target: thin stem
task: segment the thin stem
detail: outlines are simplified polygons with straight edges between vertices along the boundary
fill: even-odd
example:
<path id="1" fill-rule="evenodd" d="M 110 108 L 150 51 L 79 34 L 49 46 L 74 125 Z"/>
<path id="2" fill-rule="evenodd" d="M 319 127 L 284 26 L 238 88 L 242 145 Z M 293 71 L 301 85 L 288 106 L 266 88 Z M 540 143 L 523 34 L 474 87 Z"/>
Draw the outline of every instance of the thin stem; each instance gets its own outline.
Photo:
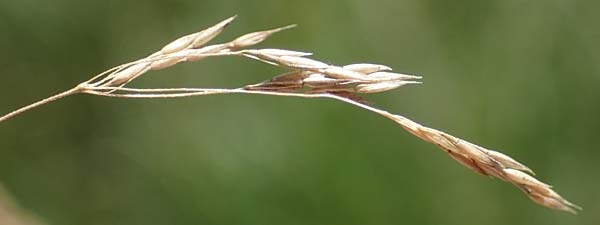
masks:
<path id="1" fill-rule="evenodd" d="M 248 90 L 240 88 L 234 89 L 195 88 L 165 88 L 147 89 L 125 88 L 93 88 L 94 90 L 86 90 L 84 93 L 101 96 L 123 98 L 175 98 L 222 94 L 253 94 L 277 96 L 299 97 L 308 98 L 329 98 L 351 104 L 378 114 L 392 120 L 400 125 L 406 130 L 416 136 L 428 141 L 430 141 L 421 134 L 417 133 L 418 128 L 423 127 L 423 126 L 405 117 L 391 113 L 387 111 L 375 108 L 367 105 L 347 98 L 332 94 L 326 93 L 310 94 L 304 93 L 282 92 L 261 91 L 253 90 Z M 114 90 L 132 92 L 136 93 L 130 94 L 108 93 L 95 90 Z M 166 92 L 184 92 L 182 93 L 164 93 Z"/>
<path id="2" fill-rule="evenodd" d="M 234 89 L 199 88 L 157 88 L 149 89 L 127 88 L 99 87 L 93 87 L 92 90 L 86 90 L 84 93 L 95 95 L 110 97 L 127 98 L 166 98 L 187 97 L 218 94 L 257 94 L 261 95 L 284 96 L 310 98 L 331 98 L 360 107 L 392 119 L 398 119 L 400 116 L 392 114 L 386 111 L 378 109 L 372 107 L 352 100 L 347 98 L 332 94 L 326 93 L 312 94 L 288 92 L 259 91 L 255 90 L 248 90 L 240 88 Z M 112 90 L 132 92 L 137 92 L 134 94 L 122 94 L 101 92 L 96 90 Z M 184 93 L 166 93 L 164 92 L 186 92 Z M 153 94 L 145 94 L 147 93 L 155 93 Z M 400 117 L 405 119 L 405 117 Z"/>
<path id="3" fill-rule="evenodd" d="M 197 88 L 164 88 L 148 89 L 126 88 L 114 88 L 110 87 L 102 88 L 95 87 L 94 90 L 87 90 L 83 93 L 101 96 L 123 98 L 175 98 L 222 94 L 253 94 L 277 96 L 299 97 L 306 98 L 329 98 L 344 102 L 370 111 L 385 117 L 399 124 L 403 128 L 412 134 L 428 142 L 433 142 L 419 132 L 419 129 L 430 129 L 403 116 L 397 115 L 384 110 L 378 109 L 362 103 L 337 95 L 326 93 L 314 93 L 310 94 L 304 93 L 282 92 L 248 90 L 240 88 L 234 89 Z M 130 92 L 135 92 L 129 94 L 109 93 L 98 91 L 95 90 L 114 90 Z M 182 93 L 165 93 L 167 92 L 184 92 Z"/>
<path id="4" fill-rule="evenodd" d="M 74 94 L 81 93 L 82 90 L 79 86 L 74 88 L 60 93 L 44 99 L 34 103 L 21 108 L 11 112 L 1 117 L 0 118 L 0 123 L 11 118 L 16 116 L 22 113 L 42 105 L 55 101 L 60 99 Z"/>
<path id="5" fill-rule="evenodd" d="M 138 88 L 134 88 L 114 87 L 91 87 L 87 89 L 95 91 L 97 90 L 102 91 L 112 91 L 110 92 L 117 91 L 129 92 L 142 93 L 155 93 L 176 92 L 198 92 L 213 91 L 220 90 L 218 91 L 229 90 L 227 89 L 217 89 L 195 88 L 143 88 L 145 89 Z"/>
<path id="6" fill-rule="evenodd" d="M 326 97 L 331 94 L 310 94 L 298 93 L 276 92 L 263 91 L 247 90 L 239 88 L 237 89 L 223 89 L 201 88 L 192 88 L 170 89 L 140 89 L 122 88 L 122 90 L 126 91 L 139 92 L 132 94 L 122 94 L 101 92 L 92 90 L 86 90 L 82 92 L 94 95 L 110 97 L 127 98 L 172 98 L 187 97 L 207 95 L 222 94 L 254 94 L 278 96 L 289 96 L 296 97 L 313 98 Z M 188 91 L 185 93 L 158 93 L 146 94 L 143 92 L 165 92 L 168 91 Z"/>
<path id="7" fill-rule="evenodd" d="M 433 142 L 423 135 L 424 134 L 419 133 L 419 129 L 431 129 L 424 126 L 418 123 L 403 116 L 391 113 L 387 111 L 375 108 L 365 104 L 346 98 L 334 95 L 331 95 L 327 98 L 333 98 L 337 100 L 351 104 L 378 114 L 387 118 L 397 123 L 404 129 L 415 136 L 420 138 L 425 141 L 433 143 Z"/>

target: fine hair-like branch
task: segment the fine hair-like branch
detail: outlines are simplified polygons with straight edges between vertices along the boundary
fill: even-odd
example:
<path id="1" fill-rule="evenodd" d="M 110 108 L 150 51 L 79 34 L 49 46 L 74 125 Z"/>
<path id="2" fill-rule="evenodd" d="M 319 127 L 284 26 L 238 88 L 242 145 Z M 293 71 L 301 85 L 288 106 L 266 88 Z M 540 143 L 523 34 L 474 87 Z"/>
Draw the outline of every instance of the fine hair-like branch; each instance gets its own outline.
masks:
<path id="1" fill-rule="evenodd" d="M 263 41 L 273 34 L 294 27 L 293 25 L 245 34 L 229 42 L 211 45 L 205 45 L 222 32 L 235 18 L 235 15 L 204 30 L 184 36 L 171 42 L 156 52 L 144 58 L 117 66 L 101 73 L 78 85 L 73 88 L 19 109 L 0 117 L 0 123 L 12 118 L 34 108 L 74 94 L 84 94 L 120 98 L 175 98 L 222 94 L 250 94 L 310 98 L 326 98 L 344 102 L 375 113 L 396 122 L 404 129 L 415 136 L 440 148 L 461 164 L 479 174 L 494 177 L 513 184 L 535 202 L 549 208 L 575 213 L 582 208 L 563 198 L 548 185 L 534 178 L 532 170 L 508 156 L 496 151 L 490 150 L 438 130 L 421 125 L 405 117 L 372 107 L 358 94 L 366 94 L 391 90 L 407 84 L 419 84 L 419 76 L 396 73 L 388 66 L 368 63 L 362 63 L 339 66 L 332 65 L 308 58 L 312 53 L 280 49 L 247 49 Z M 202 88 L 164 88 L 142 89 L 124 87 L 135 79 L 152 70 L 161 70 L 183 62 L 192 62 L 216 56 L 241 56 L 279 67 L 288 68 L 290 72 L 275 76 L 268 80 L 254 84 L 232 89 Z"/>

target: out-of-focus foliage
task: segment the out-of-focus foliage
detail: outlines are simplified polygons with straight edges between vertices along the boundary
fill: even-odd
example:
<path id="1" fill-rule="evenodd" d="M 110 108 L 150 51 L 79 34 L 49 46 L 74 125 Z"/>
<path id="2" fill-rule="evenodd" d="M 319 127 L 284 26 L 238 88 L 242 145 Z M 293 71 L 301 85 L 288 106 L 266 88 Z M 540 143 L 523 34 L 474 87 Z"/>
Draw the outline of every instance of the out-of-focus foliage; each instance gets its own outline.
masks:
<path id="1" fill-rule="evenodd" d="M 376 105 L 490 148 L 505 152 L 534 169 L 543 180 L 552 183 L 563 196 L 585 207 L 578 216 L 549 210 L 533 203 L 511 185 L 482 177 L 465 169 L 436 148 L 413 137 L 391 121 L 336 101 L 236 95 L 166 100 L 130 100 L 83 96 L 69 97 L 0 124 L 0 180 L 21 206 L 48 224 L 181 224 L 338 224 L 361 225 L 378 224 L 595 224 L 599 219 L 600 188 L 597 139 L 600 122 L 600 40 L 598 1 L 465 1 L 306 1 L 215 1 L 182 0 L 168 1 L 137 1 L 16 0 L 0 2 L 0 112 L 4 113 L 72 86 L 105 69 L 147 55 L 176 37 L 199 30 L 236 13 L 240 16 L 217 41 L 227 41 L 242 33 L 294 23 L 299 27 L 276 35 L 259 46 L 313 51 L 318 59 L 340 65 L 366 61 L 391 65 L 396 71 L 424 75 L 424 84 L 404 87 L 395 91 L 368 96 Z M 146 75 L 132 84 L 141 87 L 235 87 L 267 79 L 283 70 L 242 58 L 215 58 Z"/>

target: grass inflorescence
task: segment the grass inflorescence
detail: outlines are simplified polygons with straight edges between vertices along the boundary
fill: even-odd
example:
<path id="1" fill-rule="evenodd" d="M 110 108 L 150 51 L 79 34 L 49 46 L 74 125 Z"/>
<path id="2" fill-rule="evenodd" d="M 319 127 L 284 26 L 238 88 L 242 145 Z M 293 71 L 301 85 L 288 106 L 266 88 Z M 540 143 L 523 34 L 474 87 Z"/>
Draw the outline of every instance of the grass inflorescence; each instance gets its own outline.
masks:
<path id="1" fill-rule="evenodd" d="M 494 177 L 513 184 L 535 202 L 549 208 L 575 213 L 582 208 L 571 203 L 552 190 L 551 186 L 534 178 L 532 170 L 510 157 L 499 152 L 482 147 L 438 130 L 421 125 L 407 118 L 368 105 L 363 97 L 358 95 L 387 91 L 409 84 L 419 84 L 419 76 L 396 73 L 388 66 L 369 63 L 359 63 L 341 66 L 331 65 L 308 57 L 313 53 L 283 49 L 250 49 L 248 48 L 263 41 L 275 33 L 294 27 L 293 25 L 245 34 L 229 42 L 210 45 L 206 45 L 224 30 L 235 19 L 235 15 L 204 30 L 181 37 L 169 43 L 156 52 L 144 58 L 114 67 L 95 76 L 71 89 L 19 109 L 0 117 L 2 122 L 31 109 L 74 94 L 85 94 L 110 97 L 127 98 L 174 98 L 221 94 L 251 94 L 311 98 L 328 98 L 351 104 L 373 112 L 390 119 L 415 136 L 436 145 L 461 164 L 479 174 Z M 275 76 L 265 81 L 236 88 L 163 88 L 143 89 L 126 87 L 135 79 L 151 71 L 165 69 L 184 62 L 192 62 L 219 56 L 238 56 L 260 61 L 271 65 L 289 69 L 289 72 Z"/>

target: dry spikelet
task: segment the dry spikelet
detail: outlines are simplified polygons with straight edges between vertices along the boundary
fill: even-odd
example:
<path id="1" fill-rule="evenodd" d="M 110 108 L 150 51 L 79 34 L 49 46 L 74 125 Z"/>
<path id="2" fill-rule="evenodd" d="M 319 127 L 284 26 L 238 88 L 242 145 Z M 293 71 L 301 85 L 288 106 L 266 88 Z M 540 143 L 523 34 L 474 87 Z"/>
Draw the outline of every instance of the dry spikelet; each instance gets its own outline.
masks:
<path id="1" fill-rule="evenodd" d="M 558 210 L 565 211 L 575 214 L 577 214 L 576 210 L 570 207 L 565 205 L 564 203 L 559 200 L 542 195 L 539 193 L 534 192 L 524 191 L 530 199 L 537 203 L 546 207 Z"/>
<path id="2" fill-rule="evenodd" d="M 417 84 L 420 82 L 410 81 L 392 80 L 394 81 L 389 81 L 374 83 L 364 84 L 360 84 L 355 87 L 355 92 L 364 93 L 373 93 L 387 91 L 392 90 L 405 85 L 408 84 Z"/>
<path id="3" fill-rule="evenodd" d="M 361 73 L 364 74 L 368 74 L 380 71 L 389 71 L 393 69 L 389 67 L 388 66 L 375 64 L 364 63 L 360 63 L 358 64 L 354 64 L 346 65 L 342 67 L 343 69 Z"/>
<path id="4" fill-rule="evenodd" d="M 179 56 L 181 57 L 166 58 L 168 59 L 158 60 L 151 63 L 151 69 L 154 70 L 160 70 L 165 68 L 170 67 L 180 62 L 185 61 L 186 57 L 184 56 Z"/>
<path id="5" fill-rule="evenodd" d="M 177 39 L 166 45 L 161 49 L 161 53 L 163 54 L 167 54 L 179 51 L 188 48 L 196 38 L 198 34 L 199 33 L 193 33 L 195 34 L 190 34 Z"/>
<path id="6" fill-rule="evenodd" d="M 211 40 L 219 34 L 230 22 L 234 20 L 236 16 L 233 16 L 213 26 L 202 31 L 184 36 L 175 40 L 164 46 L 161 50 L 161 54 L 168 54 L 176 52 L 184 49 L 191 48 L 196 48 L 200 47 L 204 44 Z"/>
<path id="7" fill-rule="evenodd" d="M 470 169 L 475 172 L 482 175 L 487 176 L 488 174 L 479 167 L 474 160 L 456 152 L 453 152 L 449 151 L 447 152 L 449 156 L 461 164 L 469 169 Z"/>
<path id="8" fill-rule="evenodd" d="M 486 153 L 488 155 L 493 158 L 497 161 L 504 165 L 508 168 L 510 168 L 518 170 L 525 171 L 531 174 L 535 175 L 535 173 L 529 168 L 525 166 L 508 156 L 499 152 L 491 150 L 487 150 L 483 149 Z"/>
<path id="9" fill-rule="evenodd" d="M 276 60 L 275 62 L 282 66 L 298 69 L 315 69 L 324 68 L 328 66 L 328 65 L 322 62 L 306 58 L 294 56 L 278 56 L 280 57 L 271 58 Z"/>
<path id="10" fill-rule="evenodd" d="M 330 66 L 319 61 L 314 60 L 302 57 L 285 55 L 281 56 L 268 54 L 264 52 L 258 51 L 247 51 L 242 54 L 248 57 L 256 59 L 272 64 L 280 66 L 292 68 L 297 69 L 317 69 L 326 68 Z"/>
<path id="11" fill-rule="evenodd" d="M 508 168 L 503 169 L 503 170 L 506 174 L 510 180 L 518 181 L 519 184 L 535 187 L 541 187 L 543 188 L 539 190 L 545 191 L 549 188 L 552 188 L 552 186 L 544 183 L 523 172 L 519 170 Z"/>
<path id="12" fill-rule="evenodd" d="M 185 60 L 188 62 L 192 62 L 201 60 L 207 57 L 206 54 L 213 53 L 228 51 L 227 45 L 225 44 L 217 44 L 219 45 L 214 45 L 208 46 L 198 49 L 190 49 L 184 50 L 180 53 L 185 56 Z"/>
<path id="13" fill-rule="evenodd" d="M 317 70 L 319 71 L 319 72 L 328 76 L 329 77 L 340 79 L 350 79 L 362 81 L 367 81 L 371 80 L 365 74 L 349 70 L 344 69 L 341 67 L 333 66 L 331 66 L 324 69 Z"/>
<path id="14" fill-rule="evenodd" d="M 294 71 L 286 73 L 273 77 L 270 81 L 274 82 L 285 81 L 301 81 L 305 78 L 309 76 L 312 73 L 308 71 L 299 70 L 295 71 Z"/>
<path id="15" fill-rule="evenodd" d="M 138 76 L 146 72 L 150 69 L 150 64 L 152 63 L 140 63 L 131 66 L 125 69 L 114 74 L 114 75 L 110 81 L 103 86 L 118 86 L 126 83 Z"/>
<path id="16" fill-rule="evenodd" d="M 513 159 L 507 156 L 460 139 L 440 131 L 422 126 L 398 115 L 391 118 L 400 124 L 407 130 L 418 137 L 435 144 L 448 153 L 454 159 L 463 165 L 472 170 L 483 175 L 495 177 L 508 182 L 512 183 L 518 187 L 535 202 L 546 207 L 574 213 L 582 208 L 565 199 L 552 190 L 551 186 L 539 181 L 528 174 L 520 171 L 532 171 Z"/>
<path id="17" fill-rule="evenodd" d="M 344 81 L 341 81 L 338 79 L 329 78 L 322 74 L 316 73 L 311 73 L 307 78 L 303 79 L 304 84 L 309 87 L 318 88 L 323 88 L 331 86 L 339 85 L 339 84 Z"/>
<path id="18" fill-rule="evenodd" d="M 237 16 L 232 16 L 217 24 L 198 33 L 198 34 L 192 43 L 192 48 L 197 48 L 201 47 L 208 42 L 213 39 L 223 31 Z"/>
<path id="19" fill-rule="evenodd" d="M 414 79 L 420 79 L 423 77 L 410 75 L 396 73 L 390 72 L 378 71 L 380 72 L 375 72 L 367 74 L 366 77 L 367 77 L 371 80 L 383 82 L 386 81 L 404 81 Z"/>
<path id="20" fill-rule="evenodd" d="M 231 47 L 231 48 L 236 49 L 244 48 L 250 46 L 260 43 L 273 34 L 284 30 L 292 28 L 296 26 L 295 24 L 291 25 L 290 25 L 282 27 L 269 30 L 255 32 L 244 35 L 239 37 L 230 43 Z"/>

